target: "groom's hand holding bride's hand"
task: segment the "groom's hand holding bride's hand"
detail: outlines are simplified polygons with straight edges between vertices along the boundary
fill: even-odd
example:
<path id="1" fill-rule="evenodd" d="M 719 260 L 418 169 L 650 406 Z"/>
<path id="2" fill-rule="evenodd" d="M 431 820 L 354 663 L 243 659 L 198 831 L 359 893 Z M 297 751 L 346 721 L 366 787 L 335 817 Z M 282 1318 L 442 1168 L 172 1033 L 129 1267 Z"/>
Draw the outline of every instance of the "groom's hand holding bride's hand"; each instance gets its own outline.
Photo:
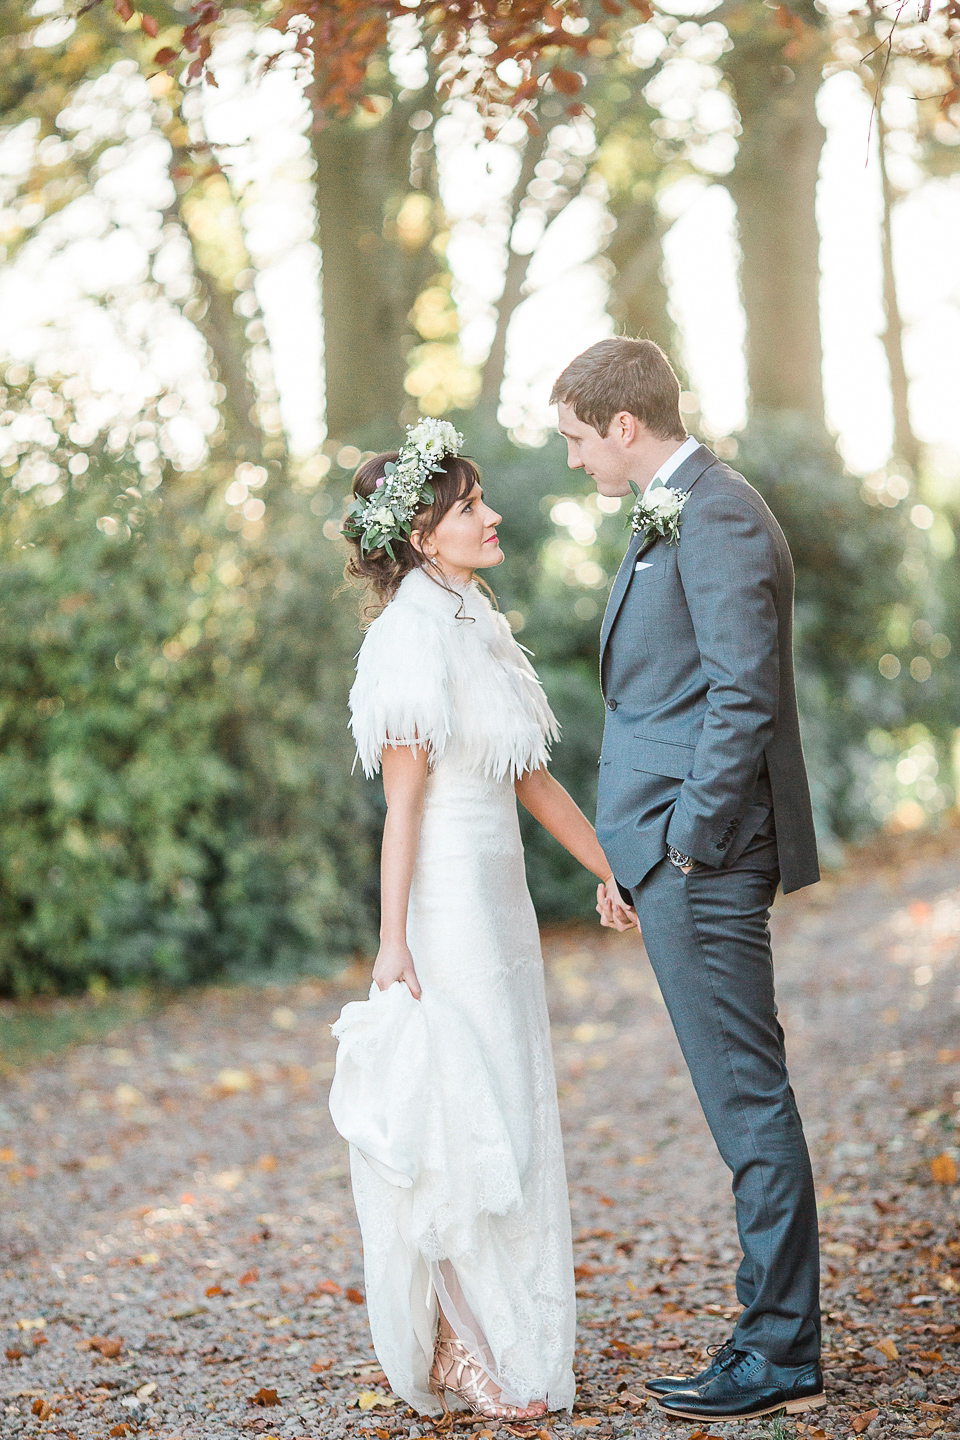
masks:
<path id="1" fill-rule="evenodd" d="M 600 917 L 601 926 L 615 929 L 621 932 L 634 928 L 639 929 L 639 923 L 635 910 L 623 901 L 617 882 L 611 874 L 606 881 L 598 885 L 596 910 Z"/>
<path id="2" fill-rule="evenodd" d="M 405 943 L 381 943 L 375 963 L 372 978 L 381 991 L 388 989 L 390 985 L 398 981 L 404 982 L 414 998 L 420 1000 L 421 990 L 417 977 L 411 952 Z"/>

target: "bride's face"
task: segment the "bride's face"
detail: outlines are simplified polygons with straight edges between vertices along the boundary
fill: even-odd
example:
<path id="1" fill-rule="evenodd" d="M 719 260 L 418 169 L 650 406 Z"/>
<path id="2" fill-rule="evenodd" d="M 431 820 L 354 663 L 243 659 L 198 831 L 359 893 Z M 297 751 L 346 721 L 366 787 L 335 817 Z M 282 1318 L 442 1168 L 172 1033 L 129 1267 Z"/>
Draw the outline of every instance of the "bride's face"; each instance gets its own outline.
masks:
<path id="1" fill-rule="evenodd" d="M 475 483 L 471 491 L 456 501 L 434 529 L 423 541 L 423 552 L 448 578 L 466 580 L 474 571 L 498 565 L 505 557 L 500 547 L 496 529 L 502 518 L 484 500 L 480 485 Z"/>

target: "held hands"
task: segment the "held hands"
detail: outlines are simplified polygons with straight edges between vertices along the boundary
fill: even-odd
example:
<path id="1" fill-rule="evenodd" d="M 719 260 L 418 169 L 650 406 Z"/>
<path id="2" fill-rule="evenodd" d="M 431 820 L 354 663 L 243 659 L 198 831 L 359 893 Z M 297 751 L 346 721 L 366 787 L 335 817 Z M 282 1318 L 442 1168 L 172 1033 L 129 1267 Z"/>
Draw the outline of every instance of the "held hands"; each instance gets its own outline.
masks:
<path id="1" fill-rule="evenodd" d="M 414 998 L 420 1000 L 421 990 L 416 974 L 412 954 L 405 943 L 392 943 L 382 942 L 375 962 L 372 978 L 382 992 L 398 980 L 404 982 Z"/>
<path id="2" fill-rule="evenodd" d="M 600 917 L 601 926 L 615 929 L 622 932 L 635 927 L 639 930 L 640 926 L 635 910 L 624 902 L 614 877 L 610 875 L 606 881 L 598 885 L 596 910 Z"/>

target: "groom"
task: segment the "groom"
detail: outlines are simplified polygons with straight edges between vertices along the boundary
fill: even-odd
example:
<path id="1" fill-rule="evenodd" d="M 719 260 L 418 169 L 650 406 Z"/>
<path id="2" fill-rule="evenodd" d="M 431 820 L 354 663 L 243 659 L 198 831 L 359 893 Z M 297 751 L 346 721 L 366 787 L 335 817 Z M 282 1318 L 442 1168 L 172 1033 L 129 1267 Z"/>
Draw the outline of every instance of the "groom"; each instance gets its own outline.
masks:
<path id="1" fill-rule="evenodd" d="M 600 674 L 607 711 L 599 777 L 597 831 L 620 888 L 600 893 L 601 918 L 619 928 L 628 895 L 711 1132 L 731 1172 L 743 1258 L 736 1279 L 742 1310 L 732 1336 L 702 1374 L 650 1380 L 646 1387 L 668 1414 L 702 1420 L 740 1419 L 780 1409 L 795 1413 L 824 1404 L 820 1349 L 818 1234 L 812 1175 L 802 1127 L 787 1073 L 782 1030 L 777 1022 L 768 915 L 779 882 L 786 893 L 818 881 L 817 853 L 798 723 L 792 660 L 793 567 L 784 535 L 758 492 L 684 431 L 678 380 L 663 352 L 650 341 L 613 337 L 592 346 L 564 369 L 553 389 L 571 468 L 585 470 L 603 496 L 627 497 L 633 487 L 648 500 L 665 484 L 686 499 L 644 508 L 655 524 L 634 534 L 614 583 L 602 626 Z M 673 506 L 674 527 L 662 519 Z"/>

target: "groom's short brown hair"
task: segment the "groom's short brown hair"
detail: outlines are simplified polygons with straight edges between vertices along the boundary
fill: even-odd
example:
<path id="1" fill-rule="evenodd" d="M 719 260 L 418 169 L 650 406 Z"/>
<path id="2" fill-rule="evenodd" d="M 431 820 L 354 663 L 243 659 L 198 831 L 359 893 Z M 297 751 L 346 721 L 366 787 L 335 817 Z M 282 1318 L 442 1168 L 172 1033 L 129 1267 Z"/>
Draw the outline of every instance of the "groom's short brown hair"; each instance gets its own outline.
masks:
<path id="1" fill-rule="evenodd" d="M 563 402 L 570 405 L 581 422 L 591 425 L 602 436 L 606 436 L 613 417 L 623 411 L 633 414 L 658 438 L 684 440 L 686 432 L 679 410 L 680 388 L 678 379 L 665 353 L 652 340 L 612 337 L 595 344 L 574 359 L 556 380 L 551 393 L 551 403 Z"/>

